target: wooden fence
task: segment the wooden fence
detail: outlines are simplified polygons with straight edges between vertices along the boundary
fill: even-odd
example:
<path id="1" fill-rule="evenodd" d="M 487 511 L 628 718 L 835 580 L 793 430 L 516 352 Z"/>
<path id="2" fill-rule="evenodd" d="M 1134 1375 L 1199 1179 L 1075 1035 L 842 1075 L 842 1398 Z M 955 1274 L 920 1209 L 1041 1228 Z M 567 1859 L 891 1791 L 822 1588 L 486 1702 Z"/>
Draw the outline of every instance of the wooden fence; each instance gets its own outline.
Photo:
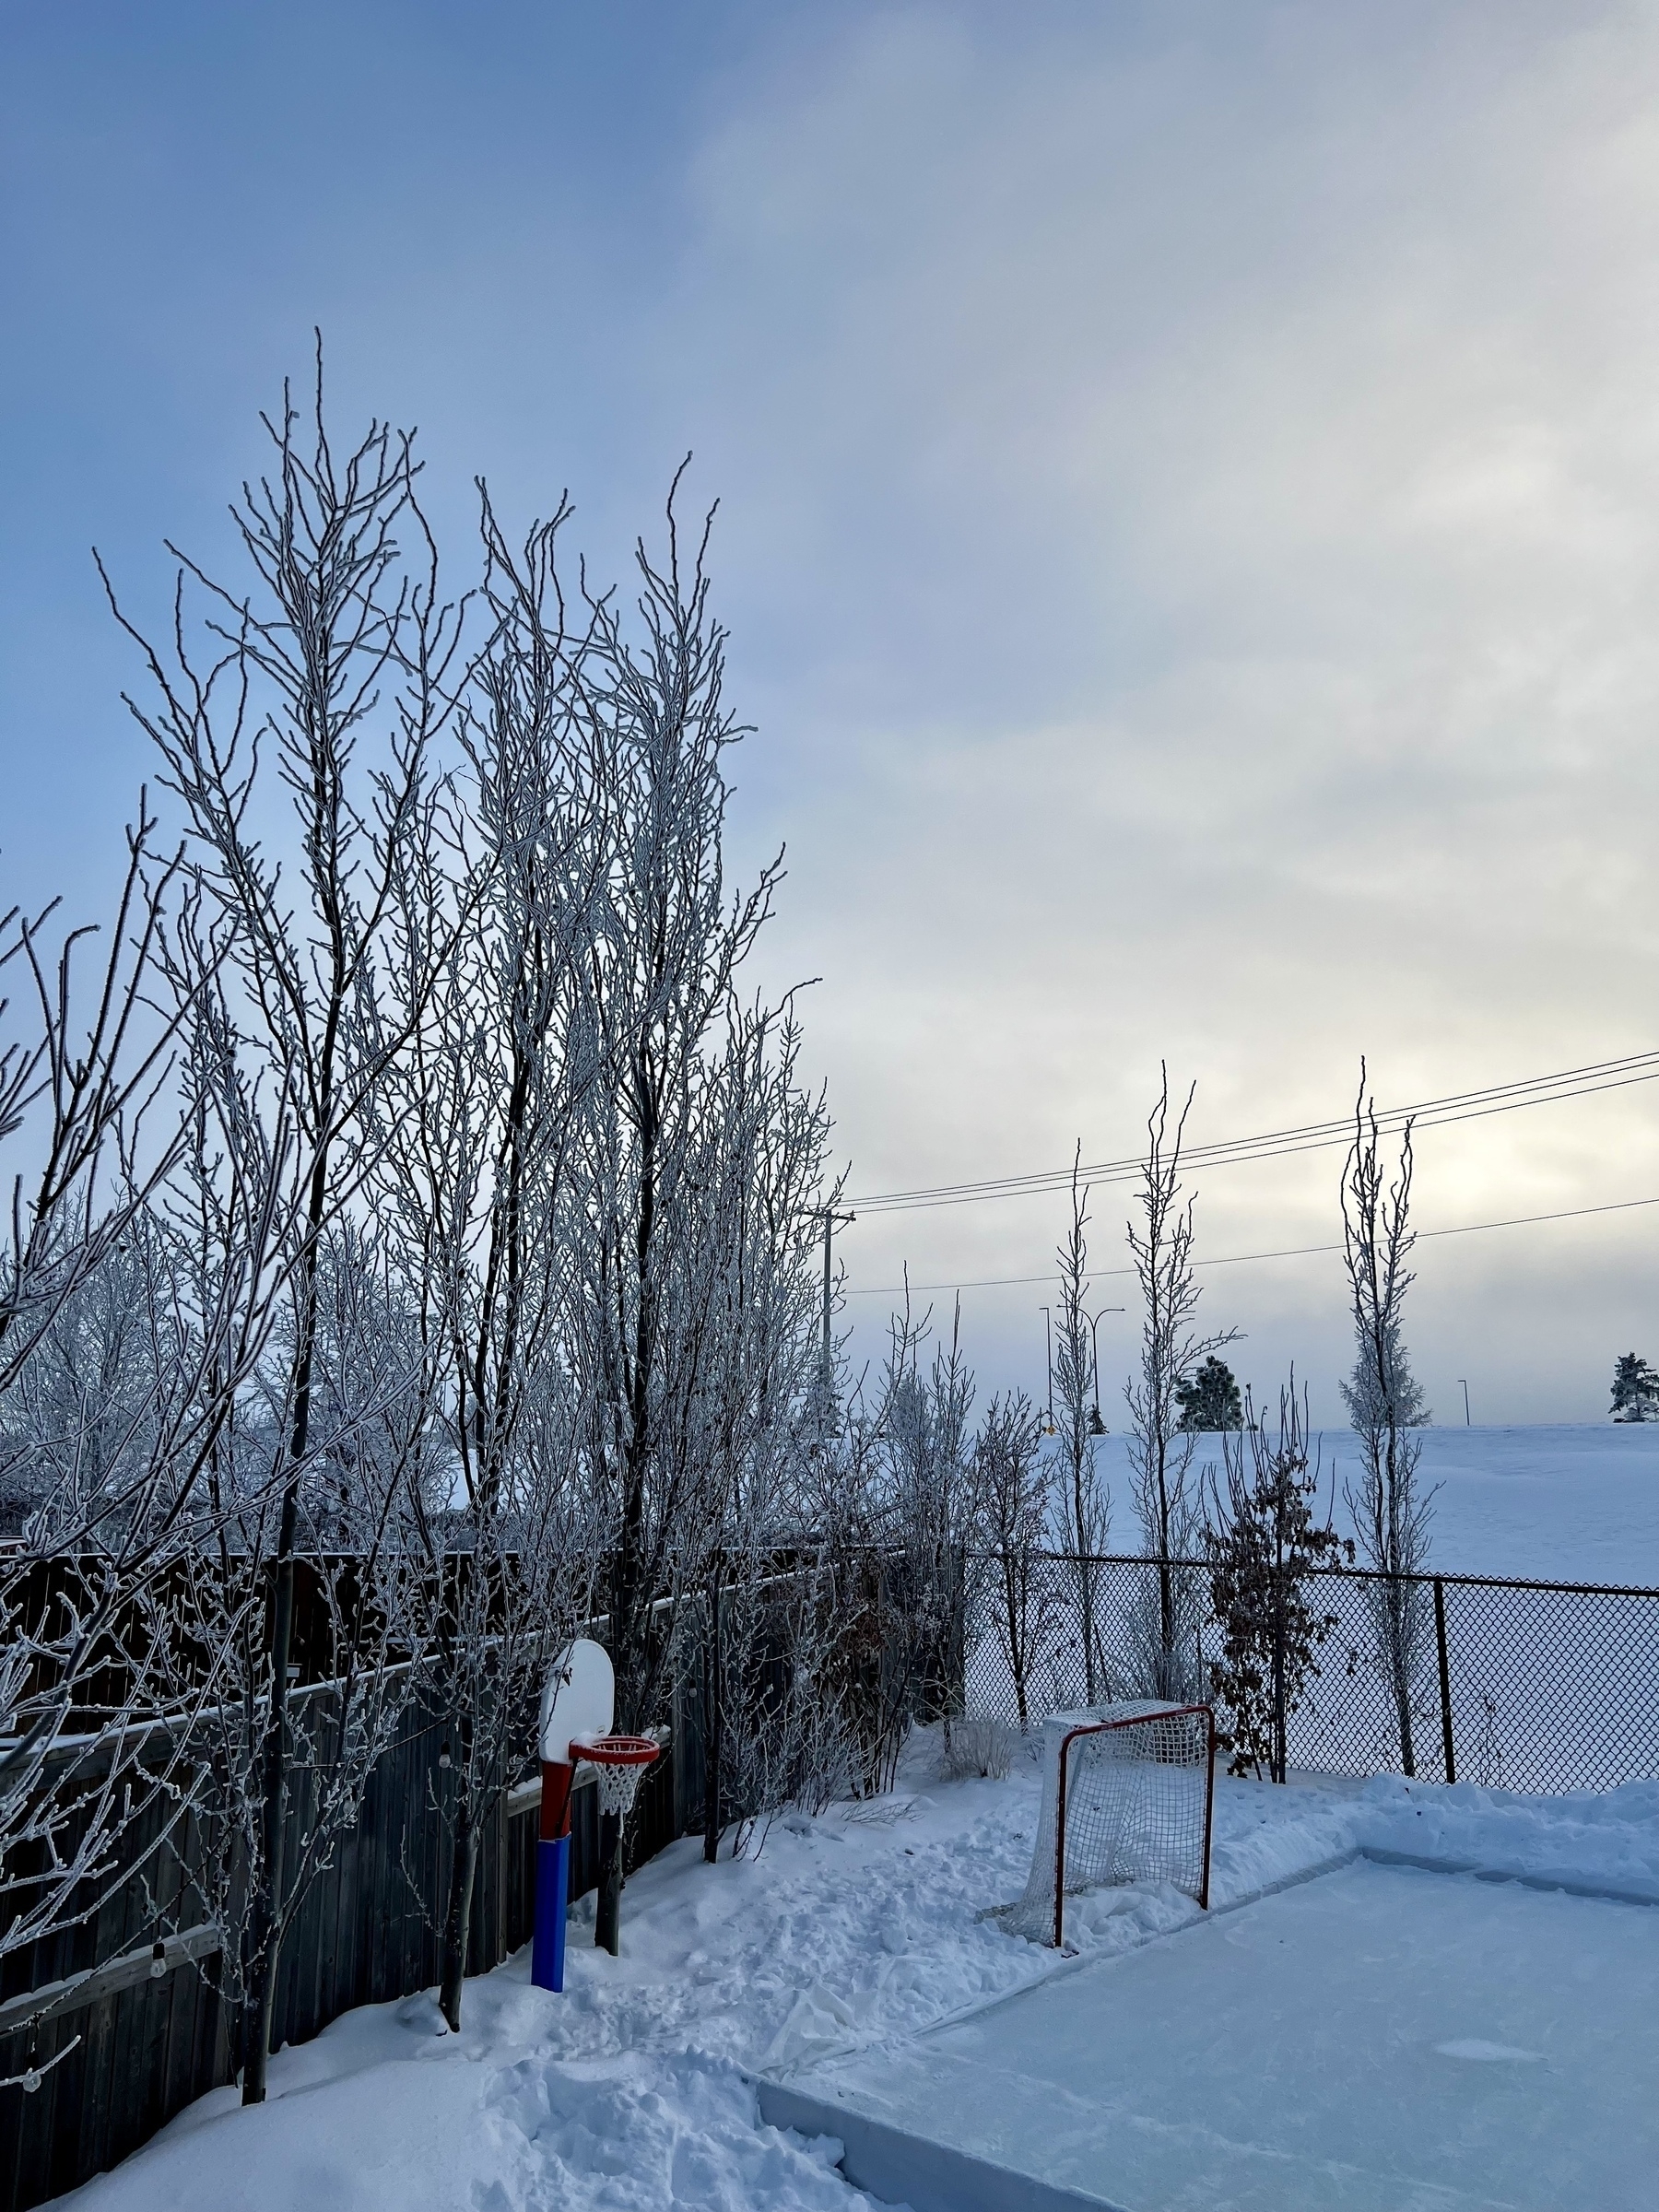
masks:
<path id="1" fill-rule="evenodd" d="M 195 2098 L 235 2078 L 231 2009 L 217 1987 L 218 1937 L 190 1888 L 203 1839 L 185 1822 L 137 1878 L 116 1889 L 95 1915 L 0 1960 L 0 2079 L 36 2067 L 41 2086 L 0 2089 L 0 2212 L 24 2212 L 107 2169 L 137 2148 Z M 436 1913 L 446 1890 L 450 1830 L 440 1793 L 454 1785 L 438 1763 L 447 1724 L 417 1698 L 371 1775 L 357 1828 L 341 1836 L 281 1946 L 272 2047 L 308 2041 L 347 2009 L 435 1988 L 440 1970 Z M 692 1621 L 674 1681 L 665 1752 L 648 1771 L 628 1829 L 629 1870 L 704 1822 L 704 1768 L 700 1638 Z M 471 1923 L 467 1972 L 484 1973 L 527 1942 L 532 1933 L 539 1781 L 509 1793 L 481 1843 Z M 329 1699 L 330 1628 L 317 1578 L 307 1572 L 297 1590 L 298 1699 Z M 571 1896 L 580 1897 L 597 1885 L 597 1790 L 587 1781 L 572 1798 Z M 878 1635 L 865 1657 L 872 1708 L 884 1712 L 896 1697 Z M 75 1710 L 90 1735 L 114 1703 L 118 1681 L 89 1687 Z M 30 1602 L 44 1609 L 61 1583 L 77 1595 L 71 1569 L 41 1574 Z M 126 1863 L 139 1864 L 157 1831 L 136 1822 L 122 1836 Z M 290 1864 L 306 1810 L 299 1778 L 288 1814 Z M 848 1601 L 869 1612 L 877 1584 L 864 1577 Z M 767 1652 L 776 1628 L 763 1623 L 759 1630 Z M 780 1586 L 793 1570 L 781 1554 Z"/>
<path id="2" fill-rule="evenodd" d="M 130 2155 L 193 2100 L 234 2079 L 229 2009 L 216 1989 L 217 1931 L 190 1924 L 189 1871 L 199 1841 L 187 1827 L 141 1879 L 125 1884 L 93 1917 L 0 1961 L 0 2078 L 38 2067 L 40 2088 L 0 2090 L 0 2212 L 26 2212 Z M 447 1782 L 437 1763 L 441 1724 L 416 1703 L 371 1774 L 358 1827 L 343 1836 L 282 1946 L 273 2046 L 307 2041 L 347 2009 L 435 1987 L 440 1969 L 434 1915 L 447 1875 L 447 1832 L 435 1794 Z M 504 1799 L 479 1853 L 467 1971 L 483 1973 L 530 1939 L 540 1783 L 534 1781 Z M 700 1818 L 702 1780 L 694 1745 L 680 1752 L 672 1737 L 644 1783 L 629 1829 L 630 1866 L 643 1863 Z M 571 1893 L 580 1897 L 597 1884 L 597 1791 L 586 1783 L 572 1797 Z"/>

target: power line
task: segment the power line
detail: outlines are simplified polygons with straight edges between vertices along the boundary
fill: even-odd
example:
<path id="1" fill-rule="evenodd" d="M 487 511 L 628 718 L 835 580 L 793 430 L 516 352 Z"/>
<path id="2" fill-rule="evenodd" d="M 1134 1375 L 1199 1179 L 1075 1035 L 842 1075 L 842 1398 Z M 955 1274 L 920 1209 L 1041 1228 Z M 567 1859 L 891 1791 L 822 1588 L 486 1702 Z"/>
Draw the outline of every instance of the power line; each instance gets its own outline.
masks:
<path id="1" fill-rule="evenodd" d="M 1659 1050 L 1647 1053 L 1377 1112 L 1378 1129 L 1394 1133 L 1409 1121 L 1425 1129 L 1659 1079 Z M 862 1196 L 848 1202 L 867 1214 L 912 1210 L 1049 1193 L 1069 1187 L 1073 1171 L 1069 1168 Z M 1273 1131 L 1251 1137 L 1194 1146 L 1182 1152 L 1182 1162 L 1194 1171 L 1348 1145 L 1355 1130 L 1351 1116 L 1338 1120 Z M 1082 1180 L 1097 1185 L 1132 1180 L 1142 1172 L 1145 1161 L 1136 1157 L 1085 1164 L 1077 1171 Z"/>
<path id="2" fill-rule="evenodd" d="M 1418 1230 L 1416 1235 L 1423 1239 L 1456 1236 L 1639 1208 L 1659 1205 L 1658 1196 L 1492 1221 Z M 913 1295 L 982 1288 L 1027 1286 L 1057 1280 L 1056 1270 L 1040 1275 L 907 1286 Z M 1194 1261 L 1196 1266 L 1230 1265 L 1335 1253 L 1344 1249 L 1339 1242 L 1238 1255 L 1227 1255 Z M 848 1297 L 904 1295 L 906 1285 L 848 1289 Z M 1088 1270 L 1088 1280 L 1131 1276 L 1135 1271 L 1130 1266 Z"/>

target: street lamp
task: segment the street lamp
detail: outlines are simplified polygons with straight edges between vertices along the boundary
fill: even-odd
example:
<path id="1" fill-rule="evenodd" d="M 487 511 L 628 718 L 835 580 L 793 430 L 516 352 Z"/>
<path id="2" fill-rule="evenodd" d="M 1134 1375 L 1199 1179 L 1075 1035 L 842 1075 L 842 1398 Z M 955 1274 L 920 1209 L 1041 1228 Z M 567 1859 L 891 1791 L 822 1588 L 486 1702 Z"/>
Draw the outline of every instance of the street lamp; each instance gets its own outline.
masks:
<path id="1" fill-rule="evenodd" d="M 1102 1309 L 1089 1321 L 1091 1335 L 1091 1371 L 1094 1401 L 1090 1407 L 1089 1419 L 1090 1433 L 1097 1436 L 1108 1433 L 1100 1415 L 1099 1404 L 1098 1360 L 1098 1322 L 1108 1313 L 1123 1313 L 1125 1309 L 1117 1307 Z"/>

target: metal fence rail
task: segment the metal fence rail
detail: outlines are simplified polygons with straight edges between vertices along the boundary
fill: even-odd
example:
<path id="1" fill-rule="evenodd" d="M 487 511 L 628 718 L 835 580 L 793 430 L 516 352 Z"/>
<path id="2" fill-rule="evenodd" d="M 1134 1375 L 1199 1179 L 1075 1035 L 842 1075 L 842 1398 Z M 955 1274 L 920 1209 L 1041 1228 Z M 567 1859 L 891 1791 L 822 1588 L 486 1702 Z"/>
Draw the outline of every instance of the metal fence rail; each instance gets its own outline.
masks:
<path id="1" fill-rule="evenodd" d="M 1659 1589 L 1533 1582 L 1450 1574 L 1415 1578 L 1423 1623 L 1410 1686 L 1415 1772 L 1425 1779 L 1468 1781 L 1529 1792 L 1605 1791 L 1632 1778 L 1659 1775 Z M 1204 1561 L 1042 1554 L 1031 1565 L 1029 1588 L 1033 1652 L 1027 1682 L 1027 1718 L 1083 1705 L 1088 1687 L 1081 1622 L 1086 1594 L 1094 1629 L 1096 1699 L 1159 1694 L 1149 1678 L 1164 1582 L 1175 1598 L 1189 1694 L 1206 1693 L 1220 1638 L 1209 1605 L 1209 1570 Z M 1307 1770 L 1362 1776 L 1404 1771 L 1394 1696 L 1380 1661 L 1371 1612 L 1382 1577 L 1359 1569 L 1323 1569 L 1312 1577 L 1312 1603 L 1336 1621 L 1319 1654 L 1319 1670 L 1289 1722 L 1290 1763 Z M 1018 1721 L 1014 1674 L 994 1618 L 1000 1561 L 976 1561 L 966 1687 L 968 1711 Z"/>

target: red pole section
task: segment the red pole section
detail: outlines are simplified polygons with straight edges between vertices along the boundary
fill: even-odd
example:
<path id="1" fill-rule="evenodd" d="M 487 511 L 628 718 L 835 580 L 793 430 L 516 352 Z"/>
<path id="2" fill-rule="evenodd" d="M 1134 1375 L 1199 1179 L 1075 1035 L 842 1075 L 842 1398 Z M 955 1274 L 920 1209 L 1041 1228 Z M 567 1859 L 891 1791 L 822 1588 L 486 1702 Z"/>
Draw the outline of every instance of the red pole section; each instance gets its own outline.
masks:
<path id="1" fill-rule="evenodd" d="M 1059 1750 L 1056 1806 L 1054 1938 L 1054 1948 L 1063 1948 L 1065 1853 L 1067 1766 L 1070 1747 L 1078 1736 L 1097 1732 L 1096 1727 L 1087 1724 L 1069 1731 L 1064 1738 Z"/>
<path id="2" fill-rule="evenodd" d="M 574 1771 L 573 1764 L 544 1760 L 541 1765 L 542 1793 L 538 1832 L 541 1841 L 553 1841 L 570 1833 L 570 1805 Z"/>

